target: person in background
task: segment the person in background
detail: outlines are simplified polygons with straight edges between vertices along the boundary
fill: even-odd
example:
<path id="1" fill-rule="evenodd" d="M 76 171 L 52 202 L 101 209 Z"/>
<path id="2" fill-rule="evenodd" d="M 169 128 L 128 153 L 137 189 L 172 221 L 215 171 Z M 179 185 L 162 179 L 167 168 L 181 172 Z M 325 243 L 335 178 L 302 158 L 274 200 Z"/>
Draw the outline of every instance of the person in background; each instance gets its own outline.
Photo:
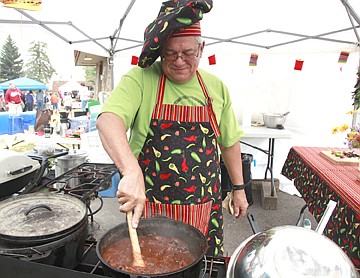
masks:
<path id="1" fill-rule="evenodd" d="M 47 110 L 51 109 L 50 93 L 48 92 L 46 92 L 44 96 L 45 109 Z"/>
<path id="2" fill-rule="evenodd" d="M 88 89 L 85 85 L 85 83 L 81 83 L 82 88 L 81 89 L 79 92 L 79 99 L 80 97 L 82 111 L 85 112 L 87 111 L 87 104 L 89 100 L 90 95 L 90 91 Z"/>
<path id="3" fill-rule="evenodd" d="M 52 107 L 53 110 L 58 110 L 59 108 L 58 104 L 60 100 L 60 98 L 59 98 L 57 93 L 53 92 L 50 95 L 50 100 Z"/>
<path id="4" fill-rule="evenodd" d="M 70 92 L 66 92 L 64 93 L 63 104 L 65 108 L 65 111 L 69 113 L 70 114 L 72 110 L 72 104 L 73 100 L 71 96 L 71 93 Z"/>
<path id="5" fill-rule="evenodd" d="M 34 95 L 32 90 L 30 90 L 25 96 L 25 110 L 28 111 L 33 111 L 34 99 Z"/>
<path id="6" fill-rule="evenodd" d="M 24 98 L 24 96 L 21 90 L 17 88 L 13 82 L 9 82 L 9 89 L 6 91 L 5 96 L 5 101 L 8 108 L 9 114 L 13 115 L 15 114 L 16 115 L 20 114 L 23 110 Z"/>
<path id="7" fill-rule="evenodd" d="M 44 92 L 41 90 L 39 90 L 36 94 L 36 98 L 37 110 L 43 110 L 44 108 Z"/>
<path id="8" fill-rule="evenodd" d="M 223 236 L 222 194 L 220 180 L 220 159 L 219 148 L 233 185 L 233 206 L 235 218 L 246 216 L 248 205 L 244 188 L 240 142 L 243 132 L 239 126 L 233 110 L 230 95 L 226 86 L 219 78 L 210 73 L 198 68 L 205 45 L 201 38 L 200 20 L 204 14 L 212 9 L 212 1 L 184 1 L 174 1 L 163 2 L 158 16 L 145 30 L 143 47 L 138 65 L 123 76 L 120 82 L 107 99 L 97 119 L 97 126 L 102 144 L 122 175 L 116 195 L 120 204 L 120 212 L 134 211 L 132 226 L 136 228 L 141 217 L 152 217 L 158 213 L 192 225 L 204 234 L 207 239 L 208 249 L 207 256 L 222 256 L 224 251 Z M 161 61 L 154 62 L 160 55 Z M 129 138 L 125 133 L 130 130 Z"/>
<path id="9" fill-rule="evenodd" d="M 1 93 L 0 96 L 0 112 L 5 112 L 6 110 L 6 106 L 4 94 L 5 93 Z"/>

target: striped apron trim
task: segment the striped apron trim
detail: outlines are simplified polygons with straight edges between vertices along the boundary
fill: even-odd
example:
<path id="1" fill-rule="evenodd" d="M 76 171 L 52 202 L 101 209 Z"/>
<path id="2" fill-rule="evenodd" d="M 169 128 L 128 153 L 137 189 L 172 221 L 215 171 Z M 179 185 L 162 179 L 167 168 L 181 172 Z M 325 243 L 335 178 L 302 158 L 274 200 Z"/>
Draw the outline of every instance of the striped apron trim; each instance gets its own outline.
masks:
<path id="1" fill-rule="evenodd" d="M 206 87 L 198 71 L 196 73 L 201 87 L 204 93 L 206 100 L 206 106 L 183 106 L 171 104 L 163 104 L 164 94 L 157 94 L 157 101 L 152 114 L 152 119 L 157 119 L 170 120 L 184 122 L 204 122 L 209 121 L 214 131 L 216 137 L 219 137 L 221 134 L 219 126 L 217 122 L 215 114 L 212 107 L 212 99 L 209 95 Z M 159 92 L 165 89 L 166 76 L 162 74 L 159 80 Z"/>
<path id="2" fill-rule="evenodd" d="M 179 221 L 189 224 L 201 231 L 203 235 L 207 235 L 208 229 L 208 225 L 205 224 L 209 222 L 212 205 L 212 201 L 206 203 L 194 205 L 188 205 L 166 204 L 156 203 L 146 201 L 144 211 L 143 209 L 144 217 L 147 218 L 156 217 L 156 215 L 160 215 L 168 217 L 173 219 Z"/>

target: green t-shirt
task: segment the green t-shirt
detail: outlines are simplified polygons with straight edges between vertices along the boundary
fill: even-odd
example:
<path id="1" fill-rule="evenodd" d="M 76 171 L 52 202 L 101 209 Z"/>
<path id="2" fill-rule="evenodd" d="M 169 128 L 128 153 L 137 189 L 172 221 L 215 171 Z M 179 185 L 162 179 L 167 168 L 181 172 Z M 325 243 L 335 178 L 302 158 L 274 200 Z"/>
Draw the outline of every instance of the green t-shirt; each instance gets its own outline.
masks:
<path id="1" fill-rule="evenodd" d="M 138 156 L 142 148 L 150 127 L 150 122 L 152 113 L 156 100 L 159 78 L 161 74 L 161 67 L 160 62 L 156 62 L 151 67 L 144 69 L 139 67 L 135 67 L 122 77 L 121 81 L 115 88 L 107 99 L 101 111 L 101 112 L 111 112 L 118 115 L 123 119 L 127 129 L 130 129 L 129 143 L 134 155 Z M 238 124 L 233 110 L 231 106 L 231 101 L 228 90 L 224 83 L 217 77 L 203 70 L 198 70 L 213 101 L 212 105 L 221 131 L 221 135 L 218 139 L 219 143 L 226 147 L 232 146 L 235 143 L 243 136 L 243 132 Z M 176 83 L 167 79 L 165 84 L 164 99 L 163 104 L 192 105 L 205 105 L 205 97 L 196 75 L 189 82 L 183 83 Z"/>

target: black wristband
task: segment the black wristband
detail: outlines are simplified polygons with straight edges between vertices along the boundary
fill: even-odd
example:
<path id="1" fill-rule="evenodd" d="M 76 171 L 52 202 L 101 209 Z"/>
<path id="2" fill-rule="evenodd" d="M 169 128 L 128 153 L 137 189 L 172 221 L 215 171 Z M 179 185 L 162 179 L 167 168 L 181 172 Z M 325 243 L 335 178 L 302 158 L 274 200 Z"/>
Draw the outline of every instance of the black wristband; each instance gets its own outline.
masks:
<path id="1" fill-rule="evenodd" d="M 233 190 L 244 190 L 245 188 L 245 184 L 241 184 L 243 185 L 232 185 Z"/>

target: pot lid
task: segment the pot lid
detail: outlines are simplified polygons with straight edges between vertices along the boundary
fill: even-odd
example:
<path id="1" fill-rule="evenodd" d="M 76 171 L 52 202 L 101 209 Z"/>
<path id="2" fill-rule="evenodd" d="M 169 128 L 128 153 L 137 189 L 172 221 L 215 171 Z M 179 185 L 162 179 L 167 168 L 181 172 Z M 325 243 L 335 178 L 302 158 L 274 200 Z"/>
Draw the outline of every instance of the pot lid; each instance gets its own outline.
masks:
<path id="1" fill-rule="evenodd" d="M 63 194 L 45 193 L 32 193 L 6 199 L 0 202 L 0 235 L 8 237 L 27 237 L 48 236 L 68 230 L 81 221 L 86 215 L 86 205 L 80 200 L 72 196 Z"/>
<path id="2" fill-rule="evenodd" d="M 280 226 L 258 233 L 249 240 L 243 246 L 234 256 L 231 260 L 234 264 L 228 267 L 233 270 L 228 277 L 232 278 L 243 277 L 321 277 L 357 277 L 357 272 L 353 264 L 344 252 L 332 241 L 326 237 L 312 230 L 301 227 L 293 226 Z"/>
<path id="3" fill-rule="evenodd" d="M 1 184 L 15 179 L 19 177 L 24 176 L 39 169 L 41 164 L 36 160 L 32 159 L 26 155 L 12 150 L 0 149 L 0 163 L 1 167 L 0 174 L 0 191 L 1 189 Z"/>
<path id="4" fill-rule="evenodd" d="M 87 152 L 83 150 L 77 149 L 71 149 L 73 150 L 69 150 L 68 154 L 63 156 L 58 157 L 57 160 L 68 160 L 80 158 L 85 158 L 87 156 Z"/>

